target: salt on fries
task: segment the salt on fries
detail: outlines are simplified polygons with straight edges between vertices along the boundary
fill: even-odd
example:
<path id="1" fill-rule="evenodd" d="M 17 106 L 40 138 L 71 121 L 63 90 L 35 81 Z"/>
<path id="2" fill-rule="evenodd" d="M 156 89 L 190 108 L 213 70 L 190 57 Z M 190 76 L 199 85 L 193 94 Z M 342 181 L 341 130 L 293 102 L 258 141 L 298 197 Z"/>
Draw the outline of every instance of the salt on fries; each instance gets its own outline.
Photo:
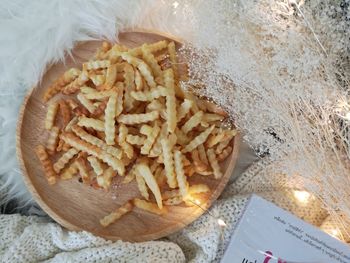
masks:
<path id="1" fill-rule="evenodd" d="M 167 206 L 182 205 L 192 205 L 194 196 L 211 191 L 206 184 L 191 184 L 191 176 L 213 176 L 216 180 L 223 176 L 219 163 L 229 156 L 233 148 L 231 141 L 238 131 L 224 128 L 221 122 L 227 118 L 227 113 L 211 102 L 198 98 L 190 92 L 182 90 L 179 81 L 187 78 L 178 71 L 178 60 L 174 42 L 161 41 L 130 49 L 118 44 L 112 46 L 109 42 L 104 42 L 94 58 L 84 63 L 81 70 L 76 68 L 69 69 L 50 86 L 43 96 L 44 103 L 49 101 L 45 122 L 45 128 L 48 132 L 46 148 L 42 145 L 37 146 L 35 150 L 49 184 L 55 184 L 57 180 L 68 180 L 78 175 L 83 183 L 109 192 L 116 176 L 124 176 L 121 185 L 126 185 L 135 180 L 139 191 L 134 194 L 143 197 L 130 199 L 99 221 L 104 228 L 115 222 L 135 207 L 154 214 L 163 215 L 168 212 Z M 55 96 L 61 93 L 69 96 L 56 100 Z"/>

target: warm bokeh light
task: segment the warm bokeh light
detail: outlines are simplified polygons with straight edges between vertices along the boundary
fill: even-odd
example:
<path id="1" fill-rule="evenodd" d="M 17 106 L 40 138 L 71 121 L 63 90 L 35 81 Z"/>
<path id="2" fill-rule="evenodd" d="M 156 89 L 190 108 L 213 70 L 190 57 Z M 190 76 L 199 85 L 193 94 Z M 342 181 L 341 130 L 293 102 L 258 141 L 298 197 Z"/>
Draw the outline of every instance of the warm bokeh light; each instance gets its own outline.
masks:
<path id="1" fill-rule="evenodd" d="M 303 204 L 307 204 L 311 196 L 311 194 L 305 191 L 295 190 L 294 193 L 295 198 L 301 203 Z"/>
<path id="2" fill-rule="evenodd" d="M 226 225 L 226 224 L 223 220 L 219 218 L 217 221 L 217 222 L 220 226 L 225 227 Z"/>

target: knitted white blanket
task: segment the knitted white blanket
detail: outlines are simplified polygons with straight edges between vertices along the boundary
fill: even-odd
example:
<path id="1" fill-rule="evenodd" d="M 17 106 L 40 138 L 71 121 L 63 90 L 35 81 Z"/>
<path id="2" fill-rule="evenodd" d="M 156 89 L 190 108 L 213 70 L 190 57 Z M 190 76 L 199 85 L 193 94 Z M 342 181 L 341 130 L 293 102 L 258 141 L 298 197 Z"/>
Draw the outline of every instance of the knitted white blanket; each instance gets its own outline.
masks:
<path id="1" fill-rule="evenodd" d="M 94 236 L 86 232 L 70 232 L 63 229 L 57 224 L 50 222 L 47 218 L 31 216 L 27 217 L 16 215 L 0 215 L 0 262 L 153 262 L 219 262 L 229 241 L 230 236 L 242 213 L 251 193 L 254 192 L 290 211 L 307 221 L 317 226 L 321 226 L 327 215 L 316 199 L 301 207 L 294 198 L 292 190 L 287 188 L 281 189 L 282 185 L 288 185 L 287 178 L 280 175 L 273 176 L 270 172 L 260 173 L 262 167 L 269 167 L 267 161 L 261 161 L 252 166 L 235 181 L 226 188 L 224 193 L 211 209 L 189 226 L 180 231 L 161 240 L 157 241 L 138 243 L 130 243 L 119 241 L 113 243 Z M 217 222 L 217 218 L 223 219 L 227 226 L 221 228 Z"/>

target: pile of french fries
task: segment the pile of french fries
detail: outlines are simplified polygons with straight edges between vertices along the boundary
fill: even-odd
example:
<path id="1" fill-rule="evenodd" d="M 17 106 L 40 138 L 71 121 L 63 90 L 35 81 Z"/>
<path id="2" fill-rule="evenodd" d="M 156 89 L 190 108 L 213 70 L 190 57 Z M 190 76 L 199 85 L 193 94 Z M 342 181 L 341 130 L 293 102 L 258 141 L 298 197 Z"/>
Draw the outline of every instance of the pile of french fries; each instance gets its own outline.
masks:
<path id="1" fill-rule="evenodd" d="M 35 150 L 49 184 L 55 184 L 57 180 L 67 180 L 76 177 L 82 182 L 95 188 L 110 190 L 113 179 L 117 176 L 124 177 L 121 183 L 126 184 L 136 181 L 139 191 L 135 196 L 143 196 L 131 200 L 100 220 L 101 226 L 108 226 L 135 207 L 160 215 L 168 212 L 166 207 L 181 204 L 192 205 L 191 201 L 196 194 L 211 191 L 206 184 L 189 185 L 187 178 L 193 176 L 212 176 L 217 180 L 223 175 L 219 165 L 232 151 L 232 140 L 237 130 L 226 128 L 222 123 L 228 116 L 223 110 L 207 100 L 198 98 L 190 92 L 181 89 L 179 82 L 187 78 L 178 69 L 179 64 L 174 42 L 164 40 L 130 49 L 121 45 L 104 42 L 93 58 L 82 65 L 82 70 L 72 67 L 60 77 L 46 90 L 43 99 L 48 105 L 44 128 L 49 132 L 46 145 L 38 145 Z"/>

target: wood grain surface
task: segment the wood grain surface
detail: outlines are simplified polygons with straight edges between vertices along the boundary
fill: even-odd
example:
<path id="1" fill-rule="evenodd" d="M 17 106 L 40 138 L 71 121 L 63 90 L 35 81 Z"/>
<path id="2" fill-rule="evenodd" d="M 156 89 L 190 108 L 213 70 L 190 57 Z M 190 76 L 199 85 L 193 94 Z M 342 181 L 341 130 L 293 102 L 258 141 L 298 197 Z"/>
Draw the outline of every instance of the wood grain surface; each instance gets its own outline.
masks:
<path id="1" fill-rule="evenodd" d="M 202 177 L 195 175 L 190 178 L 190 184 L 197 183 L 205 183 L 210 187 L 211 192 L 202 196 L 200 207 L 196 206 L 188 207 L 184 205 L 169 207 L 169 213 L 163 216 L 155 215 L 139 209 L 135 209 L 107 228 L 102 227 L 98 220 L 118 207 L 127 200 L 139 196 L 138 190 L 135 182 L 126 185 L 120 184 L 120 177 L 116 181 L 112 191 L 108 192 L 97 190 L 80 183 L 77 178 L 66 181 L 59 181 L 53 186 L 49 186 L 34 152 L 35 146 L 46 141 L 47 133 L 44 128 L 44 122 L 47 106 L 40 100 L 46 88 L 68 68 L 75 66 L 80 67 L 82 62 L 88 60 L 100 45 L 100 41 L 83 42 L 75 47 L 71 56 L 67 56 L 65 63 L 58 63 L 54 65 L 46 72 L 41 83 L 29 92 L 23 103 L 20 113 L 17 129 L 17 154 L 23 173 L 25 183 L 35 199 L 45 212 L 49 214 L 55 221 L 70 230 L 84 230 L 113 241 L 120 239 L 127 241 L 137 242 L 157 239 L 178 231 L 199 217 L 218 197 L 223 190 L 233 172 L 238 152 L 238 135 L 234 140 L 234 149 L 232 154 L 223 165 L 224 176 L 219 180 L 215 180 L 212 176 Z M 129 47 L 134 47 L 144 43 L 150 43 L 169 38 L 165 36 L 149 32 L 134 32 L 119 33 L 119 42 Z M 181 45 L 177 42 L 177 48 Z"/>

